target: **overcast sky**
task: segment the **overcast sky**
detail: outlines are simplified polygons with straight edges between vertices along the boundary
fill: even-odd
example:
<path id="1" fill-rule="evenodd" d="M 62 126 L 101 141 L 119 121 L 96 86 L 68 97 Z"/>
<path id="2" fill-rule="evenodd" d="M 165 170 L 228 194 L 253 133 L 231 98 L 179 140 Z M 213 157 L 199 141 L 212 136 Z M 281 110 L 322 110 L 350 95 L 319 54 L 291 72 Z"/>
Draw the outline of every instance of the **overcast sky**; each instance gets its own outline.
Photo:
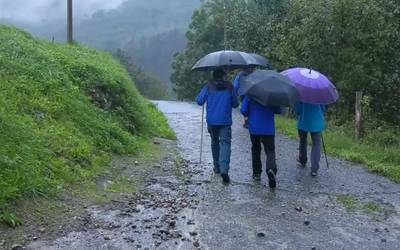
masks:
<path id="1" fill-rule="evenodd" d="M 0 19 L 11 19 L 15 21 L 19 21 L 36 22 L 56 20 L 58 19 L 65 18 L 67 0 L 0 0 Z M 89 17 L 97 10 L 114 8 L 126 0 L 73 0 L 74 6 L 74 13 L 75 17 Z"/>

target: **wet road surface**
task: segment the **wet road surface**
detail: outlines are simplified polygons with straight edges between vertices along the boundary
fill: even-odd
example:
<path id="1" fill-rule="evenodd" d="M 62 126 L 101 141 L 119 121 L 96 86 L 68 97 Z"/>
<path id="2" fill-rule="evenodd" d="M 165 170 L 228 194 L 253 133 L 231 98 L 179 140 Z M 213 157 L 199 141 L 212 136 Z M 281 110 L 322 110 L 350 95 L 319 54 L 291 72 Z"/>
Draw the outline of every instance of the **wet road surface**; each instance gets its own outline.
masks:
<path id="1" fill-rule="evenodd" d="M 203 249 L 391 249 L 395 250 L 400 249 L 400 186 L 382 177 L 368 173 L 363 167 L 338 159 L 329 157 L 330 166 L 327 170 L 322 157 L 319 176 L 315 178 L 310 176 L 310 166 L 304 169 L 297 168 L 296 163 L 297 142 L 280 135 L 276 135 L 276 147 L 278 171 L 278 180 L 277 189 L 273 191 L 266 187 L 265 164 L 263 159 L 264 169 L 261 183 L 252 181 L 250 142 L 248 132 L 242 126 L 243 119 L 236 109 L 234 113 L 234 124 L 232 128 L 232 151 L 230 175 L 232 182 L 229 186 L 223 185 L 219 177 L 212 174 L 212 158 L 210 148 L 210 138 L 204 129 L 204 142 L 203 165 L 199 165 L 200 132 L 201 128 L 201 108 L 193 104 L 173 102 L 157 102 L 158 107 L 167 117 L 171 126 L 177 134 L 179 148 L 183 157 L 199 169 L 206 168 L 203 175 L 197 177 L 211 181 L 205 188 L 200 206 L 195 212 L 196 223 L 199 234 L 200 244 Z"/>
<path id="2" fill-rule="evenodd" d="M 195 211 L 200 201 L 199 195 L 205 183 L 201 181 L 194 181 L 192 177 L 200 176 L 202 171 L 198 171 L 189 166 L 187 162 L 181 159 L 177 150 L 176 141 L 155 138 L 154 143 L 159 145 L 162 150 L 160 162 L 157 155 L 155 162 L 138 162 L 136 157 L 130 157 L 114 156 L 111 165 L 111 169 L 124 169 L 120 175 L 138 183 L 138 178 L 145 178 L 143 185 L 139 184 L 138 193 L 122 192 L 116 194 L 110 202 L 90 205 L 86 207 L 86 213 L 72 218 L 71 225 L 77 221 L 83 221 L 83 226 L 71 233 L 62 229 L 67 225 L 59 224 L 59 234 L 63 236 L 53 240 L 43 239 L 46 237 L 38 237 L 38 230 L 32 230 L 31 235 L 26 237 L 32 238 L 36 236 L 26 247 L 18 244 L 5 248 L 0 245 L 0 249 L 30 249 L 51 250 L 59 249 L 66 250 L 100 250 L 141 249 L 145 250 L 156 249 L 198 249 L 200 245 L 196 225 Z M 112 181 L 103 180 L 100 185 L 112 185 Z"/>
<path id="3" fill-rule="evenodd" d="M 234 116 L 230 177 L 232 181 L 230 185 L 223 185 L 220 177 L 213 174 L 209 135 L 204 129 L 204 144 L 203 163 L 199 164 L 200 133 L 201 125 L 201 108 L 193 104 L 174 102 L 157 102 L 157 106 L 167 117 L 178 138 L 178 147 L 184 162 L 180 168 L 176 167 L 177 156 L 176 142 L 162 140 L 158 142 L 168 153 L 162 162 L 151 167 L 152 174 L 148 177 L 139 197 L 121 196 L 119 200 L 102 206 L 90 206 L 86 209 L 90 217 L 84 218 L 86 226 L 75 232 L 71 232 L 53 241 L 35 241 L 28 245 L 26 249 L 40 249 L 44 250 L 61 249 L 201 249 L 252 249 L 373 249 L 400 250 L 400 186 L 382 177 L 371 174 L 361 167 L 339 159 L 329 158 L 331 168 L 327 169 L 322 158 L 318 177 L 312 178 L 309 172 L 311 168 L 300 169 L 296 165 L 297 142 L 280 135 L 276 135 L 276 146 L 278 170 L 278 187 L 274 192 L 265 186 L 266 178 L 264 171 L 261 182 L 253 182 L 252 176 L 249 132 L 242 127 L 243 119 L 235 109 Z M 113 164 L 127 168 L 132 179 L 137 168 L 135 159 L 115 158 Z"/>

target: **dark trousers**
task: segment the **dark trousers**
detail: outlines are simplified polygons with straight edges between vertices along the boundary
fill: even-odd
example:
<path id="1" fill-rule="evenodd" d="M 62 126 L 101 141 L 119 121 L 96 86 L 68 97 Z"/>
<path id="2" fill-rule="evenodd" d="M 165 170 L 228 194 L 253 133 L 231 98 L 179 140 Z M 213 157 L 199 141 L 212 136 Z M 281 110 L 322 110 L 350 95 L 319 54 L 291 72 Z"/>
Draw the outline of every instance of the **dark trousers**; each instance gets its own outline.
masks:
<path id="1" fill-rule="evenodd" d="M 250 135 L 252 144 L 252 159 L 253 175 L 261 175 L 262 171 L 261 154 L 261 143 L 263 144 L 266 155 L 267 160 L 266 161 L 266 171 L 268 172 L 269 169 L 272 169 L 275 173 L 276 175 L 277 170 L 275 154 L 275 141 L 274 143 L 275 136 L 273 135 Z"/>
<path id="2" fill-rule="evenodd" d="M 315 132 L 310 132 L 312 141 L 311 160 L 311 170 L 314 171 L 318 171 L 321 154 L 320 149 L 321 151 L 321 133 L 319 132 L 313 133 Z M 298 130 L 299 135 L 300 139 L 299 148 L 299 160 L 304 166 L 307 162 L 307 137 L 309 132 L 304 131 L 302 130 Z"/>

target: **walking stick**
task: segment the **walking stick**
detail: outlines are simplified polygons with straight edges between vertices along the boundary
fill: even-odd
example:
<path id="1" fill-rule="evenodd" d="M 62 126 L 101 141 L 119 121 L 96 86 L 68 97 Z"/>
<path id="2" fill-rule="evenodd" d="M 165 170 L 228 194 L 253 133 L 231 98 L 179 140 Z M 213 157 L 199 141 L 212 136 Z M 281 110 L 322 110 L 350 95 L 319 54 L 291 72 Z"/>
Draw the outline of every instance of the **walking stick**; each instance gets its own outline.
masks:
<path id="1" fill-rule="evenodd" d="M 203 138 L 204 122 L 204 104 L 202 107 L 201 123 L 201 136 L 200 151 L 200 164 L 202 163 L 202 159 L 203 143 Z"/>
<path id="2" fill-rule="evenodd" d="M 329 168 L 328 157 L 327 159 L 326 149 L 323 137 L 323 135 L 321 132 L 321 137 L 324 151 L 326 162 L 327 168 Z"/>

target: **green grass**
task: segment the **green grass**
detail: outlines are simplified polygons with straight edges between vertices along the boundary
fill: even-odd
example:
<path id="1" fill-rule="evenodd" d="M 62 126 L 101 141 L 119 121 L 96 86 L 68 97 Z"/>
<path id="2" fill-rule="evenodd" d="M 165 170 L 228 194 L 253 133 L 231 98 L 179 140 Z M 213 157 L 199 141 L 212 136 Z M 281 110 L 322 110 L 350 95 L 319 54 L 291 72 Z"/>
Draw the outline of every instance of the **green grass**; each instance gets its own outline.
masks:
<path id="1" fill-rule="evenodd" d="M 115 193 L 134 193 L 137 191 L 137 187 L 134 180 L 132 180 L 126 176 L 119 176 L 111 185 L 107 187 L 107 191 Z"/>
<path id="2" fill-rule="evenodd" d="M 368 212 L 380 212 L 384 209 L 382 207 L 376 204 L 372 203 L 369 203 L 364 205 L 364 209 Z"/>
<path id="3" fill-rule="evenodd" d="M 353 197 L 346 195 L 340 195 L 336 197 L 337 202 L 343 205 L 346 209 L 346 210 L 351 211 L 355 211 L 357 208 L 359 203 L 357 199 Z"/>
<path id="4" fill-rule="evenodd" d="M 331 155 L 335 156 L 355 162 L 365 164 L 370 171 L 386 177 L 400 184 L 400 140 L 394 131 L 375 131 L 367 133 L 367 136 L 361 141 L 357 141 L 354 137 L 352 129 L 334 126 L 329 125 L 327 130 L 323 134 L 326 146 L 327 153 Z M 296 121 L 294 120 L 282 117 L 277 117 L 276 121 L 276 125 L 278 132 L 282 133 L 293 139 L 297 139 L 298 137 L 296 125 Z"/>
<path id="5" fill-rule="evenodd" d="M 172 131 L 168 125 L 167 118 L 163 115 L 161 113 L 153 103 L 148 103 L 148 109 L 150 114 L 153 119 L 151 121 L 151 126 L 155 128 L 154 133 L 155 136 L 163 135 L 164 138 L 169 139 L 176 140 L 176 136 L 173 130 Z"/>
<path id="6" fill-rule="evenodd" d="M 14 204 L 19 200 L 38 196 L 51 197 L 57 193 L 61 187 L 84 182 L 100 174 L 108 167 L 112 154 L 137 154 L 142 151 L 143 142 L 154 136 L 169 138 L 175 138 L 174 134 L 168 126 L 165 117 L 148 101 L 139 94 L 125 69 L 111 55 L 78 45 L 63 45 L 36 39 L 27 33 L 0 24 L 0 189 L 0 220 L 12 225 L 18 223 L 11 211 Z"/>
<path id="7" fill-rule="evenodd" d="M 15 214 L 7 210 L 4 210 L 0 216 L 0 220 L 4 222 L 10 226 L 12 227 L 16 227 L 22 225 L 22 220 L 18 218 Z"/>
<path id="8" fill-rule="evenodd" d="M 336 197 L 336 201 L 343 206 L 346 210 L 350 212 L 361 211 L 368 213 L 379 213 L 386 210 L 386 209 L 378 204 L 372 203 L 365 203 L 352 196 L 348 195 L 339 195 L 337 196 Z"/>

